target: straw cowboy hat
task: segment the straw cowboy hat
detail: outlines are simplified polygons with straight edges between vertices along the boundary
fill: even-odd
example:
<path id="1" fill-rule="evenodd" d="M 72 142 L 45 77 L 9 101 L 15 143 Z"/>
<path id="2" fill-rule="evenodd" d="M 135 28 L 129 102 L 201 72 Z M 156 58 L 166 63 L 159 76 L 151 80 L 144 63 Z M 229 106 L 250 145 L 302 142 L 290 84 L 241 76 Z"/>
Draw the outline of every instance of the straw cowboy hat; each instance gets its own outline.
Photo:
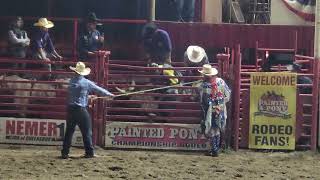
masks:
<path id="1" fill-rule="evenodd" d="M 205 50 L 201 47 L 197 46 L 189 46 L 186 51 L 185 54 L 185 58 L 191 62 L 192 63 L 200 63 L 203 59 L 203 58 L 207 57 Z"/>
<path id="2" fill-rule="evenodd" d="M 77 62 L 76 67 L 74 67 L 70 66 L 69 68 L 78 74 L 81 75 L 85 76 L 90 74 L 91 70 L 90 68 L 86 68 L 85 64 L 82 62 Z"/>
<path id="3" fill-rule="evenodd" d="M 215 68 L 214 68 L 209 64 L 205 64 L 204 66 L 203 64 L 203 69 L 201 71 L 199 70 L 200 73 L 206 76 L 214 76 L 218 74 L 218 70 Z"/>
<path id="4" fill-rule="evenodd" d="M 42 27 L 49 28 L 55 27 L 54 26 L 53 22 L 52 22 L 48 20 L 46 19 L 48 18 L 40 18 L 37 23 L 34 24 L 34 26 Z"/>

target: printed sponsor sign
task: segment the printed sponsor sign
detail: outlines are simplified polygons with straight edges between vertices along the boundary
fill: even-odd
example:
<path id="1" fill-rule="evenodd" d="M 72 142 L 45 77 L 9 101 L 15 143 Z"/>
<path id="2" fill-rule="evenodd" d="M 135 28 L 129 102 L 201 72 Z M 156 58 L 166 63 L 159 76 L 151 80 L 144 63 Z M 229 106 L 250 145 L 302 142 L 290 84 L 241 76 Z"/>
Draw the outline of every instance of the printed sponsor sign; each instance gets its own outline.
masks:
<path id="1" fill-rule="evenodd" d="M 105 147 L 123 148 L 146 149 L 154 149 L 177 150 L 194 150 L 198 151 L 207 150 L 208 146 L 206 138 L 200 132 L 200 125 L 190 124 L 164 124 L 156 123 L 118 122 L 107 122 L 106 128 Z"/>
<path id="2" fill-rule="evenodd" d="M 250 117 L 249 148 L 260 149 L 280 149 L 295 150 L 295 135 L 296 113 L 296 93 L 297 75 L 292 73 L 251 73 L 250 98 Z"/>
<path id="3" fill-rule="evenodd" d="M 0 117 L 0 143 L 24 144 L 45 145 L 62 145 L 64 134 L 65 136 L 66 120 L 37 119 L 17 118 L 8 118 Z M 73 139 L 73 146 L 81 146 L 83 145 L 81 133 L 79 129 L 77 128 L 74 134 Z"/>

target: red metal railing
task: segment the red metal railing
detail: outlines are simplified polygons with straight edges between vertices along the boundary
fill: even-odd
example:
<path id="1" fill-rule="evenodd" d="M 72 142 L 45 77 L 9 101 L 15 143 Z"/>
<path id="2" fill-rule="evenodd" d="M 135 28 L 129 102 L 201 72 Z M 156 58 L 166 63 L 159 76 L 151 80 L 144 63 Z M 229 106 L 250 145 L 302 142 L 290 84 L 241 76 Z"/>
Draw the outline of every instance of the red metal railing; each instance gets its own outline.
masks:
<path id="1" fill-rule="evenodd" d="M 313 51 L 313 46 L 314 28 L 310 26 L 303 27 L 293 26 L 256 25 L 222 24 L 191 23 L 164 22 L 159 21 L 155 22 L 162 28 L 168 31 L 172 40 L 175 51 L 185 50 L 186 47 L 191 44 L 198 44 L 208 49 L 220 47 L 234 47 L 238 44 L 241 44 L 242 48 L 255 48 L 257 40 L 264 47 L 271 47 L 281 49 L 289 47 L 293 44 L 296 46 L 292 49 L 304 49 L 307 53 L 312 55 Z M 69 52 L 74 57 L 76 57 L 77 48 L 77 40 L 79 24 L 82 20 L 78 18 L 68 18 L 48 17 L 48 19 L 58 22 L 68 22 L 72 28 L 72 32 L 64 32 L 62 36 L 65 37 L 72 37 L 70 40 L 70 46 L 66 46 L 65 38 L 62 38 L 61 49 L 67 49 L 72 51 Z M 146 20 L 111 19 L 110 19 L 104 19 L 102 23 L 115 23 L 138 24 L 146 24 Z M 14 18 L 15 17 L 1 16 L 0 21 L 4 24 L 9 24 L 4 22 Z M 25 20 L 30 21 L 36 21 L 38 17 L 24 17 Z M 294 33 L 297 38 L 292 38 L 292 33 Z"/>
<path id="2" fill-rule="evenodd" d="M 241 94 L 240 87 L 240 82 L 241 74 L 240 76 L 241 68 L 241 58 L 240 45 L 238 45 L 235 49 L 235 58 L 234 73 L 235 71 L 234 78 L 233 96 L 234 104 L 234 113 L 233 122 L 234 120 L 233 126 L 234 138 L 233 136 L 234 142 L 234 149 L 237 150 L 238 150 L 239 146 L 239 135 L 240 117 L 240 112 L 241 104 L 240 98 Z"/>
<path id="3" fill-rule="evenodd" d="M 194 95 L 190 94 L 168 94 L 157 92 L 150 92 L 136 95 L 137 99 L 115 99 L 108 104 L 107 111 L 108 112 L 107 119 L 109 121 L 124 121 L 128 122 L 133 121 L 144 121 L 151 118 L 143 113 L 167 113 L 170 115 L 153 117 L 151 119 L 156 122 L 179 123 L 186 123 L 188 124 L 199 123 L 200 119 L 200 107 L 198 103 L 189 99 Z M 109 71 L 113 73 L 107 74 L 109 83 L 105 85 L 116 94 L 120 94 L 115 89 L 116 87 L 121 88 L 135 88 L 135 91 L 139 90 L 155 88 L 165 86 L 149 80 L 151 79 L 164 81 L 168 80 L 168 76 L 149 74 L 157 70 L 164 70 L 163 68 L 159 68 L 140 66 L 109 64 Z M 160 109 L 158 108 L 139 108 L 141 107 L 134 108 L 135 105 L 144 104 L 149 103 L 147 104 L 170 106 L 176 106 L 173 108 Z M 175 77 L 181 80 L 188 81 L 192 81 L 201 79 L 201 76 L 190 76 L 188 77 L 184 76 L 182 77 Z M 202 69 L 200 67 L 196 68 L 179 67 L 175 68 L 168 68 L 181 71 Z M 174 87 L 180 90 L 187 90 L 191 91 L 196 89 L 197 87 L 185 86 Z M 135 79 L 136 83 L 135 85 L 130 85 L 130 80 L 127 82 L 123 81 L 124 79 Z M 148 100 L 140 99 L 138 98 L 144 96 L 150 96 L 151 99 L 154 98 L 153 100 Z M 178 100 L 173 99 L 168 101 L 158 100 L 162 98 L 180 98 Z M 141 112 L 141 115 L 137 115 L 131 112 Z M 123 74 L 123 70 L 129 71 L 130 73 Z M 124 106 L 114 106 L 117 104 L 121 104 Z M 133 105 L 128 107 L 124 105 Z"/>
<path id="4" fill-rule="evenodd" d="M 120 98 L 109 101 L 106 105 L 107 114 L 105 121 L 136 122 L 146 122 L 173 123 L 198 124 L 201 119 L 201 114 L 200 105 L 196 99 L 194 99 L 194 93 L 197 87 L 185 86 L 179 86 L 174 88 L 180 90 L 180 94 L 169 94 L 161 92 L 150 92 L 134 95 L 136 97 L 132 99 L 129 97 Z M 147 61 L 115 60 L 109 60 L 105 65 L 106 71 L 110 73 L 105 73 L 105 86 L 115 94 L 121 94 L 115 89 L 118 88 L 128 89 L 129 87 L 134 88 L 135 91 L 160 87 L 165 86 L 162 84 L 158 84 L 156 80 L 164 81 L 168 81 L 168 76 L 161 75 L 153 73 L 157 70 L 159 71 L 166 70 L 173 70 L 183 72 L 200 69 L 203 67 L 185 67 L 184 63 L 180 62 L 172 62 L 173 68 L 169 68 L 147 67 Z M 217 56 L 218 63 L 213 63 L 212 65 L 218 68 L 221 76 L 227 76 L 229 60 L 231 56 L 222 54 Z M 188 82 L 198 80 L 203 77 L 199 75 L 185 75 L 181 77 L 178 76 L 174 77 L 181 81 Z M 146 104 L 153 105 L 153 107 L 141 107 L 142 104 Z M 136 84 L 131 85 L 131 79 L 135 80 Z M 157 116 L 148 116 L 148 113 L 153 113 Z M 190 93 L 181 93 L 181 91 L 188 92 Z M 143 97 L 150 97 L 150 99 L 146 99 Z M 165 100 L 162 98 L 169 98 L 169 100 Z M 167 108 L 160 108 L 161 105 Z"/>
<path id="5" fill-rule="evenodd" d="M 282 49 L 268 48 L 264 48 L 259 46 L 259 42 L 257 40 L 256 43 L 255 47 L 256 65 L 256 70 L 259 71 L 259 69 L 258 68 L 267 61 L 267 55 L 271 53 L 290 53 L 294 54 L 295 57 L 297 53 L 298 43 L 298 34 L 297 30 L 294 34 L 294 47 L 293 47 L 289 49 Z"/>
<path id="6" fill-rule="evenodd" d="M 159 92 L 151 92 L 135 95 L 137 97 L 142 97 L 149 96 L 157 99 L 115 99 L 107 103 L 102 100 L 97 101 L 90 105 L 93 118 L 93 128 L 94 144 L 103 145 L 106 120 L 111 121 L 124 121 L 128 122 L 137 121 L 146 121 L 174 123 L 199 123 L 201 115 L 200 106 L 191 93 L 197 87 L 184 86 L 180 86 L 175 89 L 187 91 L 190 93 L 180 94 L 167 94 Z M 256 70 L 255 65 L 241 65 L 241 61 L 240 44 L 231 52 L 235 52 L 233 56 L 227 55 L 217 55 L 218 63 L 212 64 L 219 69 L 223 78 L 232 80 L 233 98 L 232 106 L 233 112 L 233 117 L 229 126 L 232 130 L 233 140 L 233 145 L 236 151 L 239 147 L 244 148 L 248 147 L 249 113 L 249 88 L 250 82 L 249 75 Z M 109 60 L 110 53 L 105 51 L 98 51 L 96 57 L 95 63 L 88 63 L 94 70 L 90 78 L 97 82 L 99 86 L 104 86 L 116 94 L 117 94 L 115 87 L 123 88 L 134 87 L 135 91 L 164 86 L 156 83 L 147 84 L 151 80 L 168 80 L 168 77 L 162 75 L 154 74 L 154 70 L 162 70 L 164 68 L 146 67 L 146 61 L 129 61 Z M 0 96 L 1 98 L 0 107 L 11 107 L 17 109 L 5 110 L 0 108 L 0 113 L 16 114 L 23 113 L 27 115 L 40 115 L 44 118 L 48 117 L 53 118 L 65 118 L 65 89 L 32 89 L 24 87 L 16 88 L 7 88 L 2 86 L 0 90 Z M 297 148 L 309 148 L 314 150 L 316 146 L 317 114 L 318 94 L 319 72 L 319 66 L 317 61 L 313 61 L 313 57 L 297 56 L 300 59 L 296 62 L 314 64 L 306 67 L 313 67 L 313 73 L 305 74 L 298 74 L 303 76 L 313 77 L 313 85 L 298 85 L 298 87 L 312 87 L 312 94 L 297 94 Z M 19 96 L 6 93 L 8 91 L 24 91 L 53 92 L 63 94 L 58 97 L 49 97 Z M 37 75 L 48 73 L 48 71 L 42 69 L 24 70 L 22 69 L 12 70 L 8 68 L 2 67 L 0 72 L 5 73 L 21 73 L 25 72 Z M 50 103 L 46 105 L 25 103 L 11 102 L 15 98 L 32 100 L 33 99 L 48 100 Z M 6 58 L 0 58 L 0 63 L 17 63 L 46 64 L 46 63 L 33 60 L 17 60 Z M 174 68 L 166 68 L 183 72 L 184 71 L 201 69 L 201 67 L 184 67 L 184 64 L 179 62 L 173 62 Z M 134 105 L 146 104 L 146 103 L 165 106 L 173 108 L 148 108 L 134 107 Z M 199 75 L 175 77 L 186 82 L 201 79 Z M 51 85 L 56 84 L 66 84 L 61 82 L 49 81 L 40 81 L 30 80 L 28 83 L 35 83 Z M 66 67 L 61 70 L 52 71 L 51 73 L 61 75 L 67 77 L 71 74 Z M 74 62 L 67 62 L 53 61 L 52 64 L 59 65 L 74 65 Z M 2 79 L 0 84 L 9 83 L 27 83 L 19 80 L 15 81 Z M 130 85 L 130 79 L 136 79 L 136 84 Z M 154 113 L 159 115 L 150 117 L 145 113 Z M 44 111 L 43 107 L 53 109 L 52 111 Z M 281 70 L 283 67 L 277 65 L 274 69 Z M 306 144 L 300 143 L 301 138 L 305 142 L 311 142 Z M 174 98 L 174 99 L 164 101 L 162 98 Z M 310 73 L 310 68 L 305 70 Z"/>
<path id="7" fill-rule="evenodd" d="M 46 69 L 37 67 L 32 69 L 28 68 L 24 69 L 12 69 L 10 65 L 15 64 L 40 65 L 49 64 L 45 62 L 37 60 L 5 58 L 1 56 L 0 61 L 0 74 L 4 75 L 0 80 L 0 113 L 3 115 L 17 117 L 22 116 L 45 119 L 66 119 L 66 88 L 69 80 L 61 81 L 61 79 L 72 77 L 74 73 L 69 70 L 69 65 L 75 66 L 75 62 L 71 60 L 57 61 L 51 61 L 50 64 L 56 66 L 61 66 L 60 69 L 54 70 L 50 72 Z M 102 83 L 104 79 L 99 79 L 99 77 L 104 76 L 104 70 L 100 68 L 104 61 L 105 57 L 109 55 L 107 52 L 100 51 L 102 52 L 96 52 L 96 58 L 95 62 L 88 62 L 87 65 L 91 67 L 93 71 L 89 78 L 95 81 Z M 90 111 L 93 115 L 93 140 L 95 144 L 99 144 L 101 135 L 99 127 L 102 127 L 101 120 L 102 115 L 99 113 L 99 106 L 101 102 L 90 104 Z M 27 79 L 19 77 L 16 77 L 10 80 L 8 78 L 15 74 L 19 76 L 22 74 L 35 78 L 44 75 L 51 74 L 56 77 L 56 79 L 50 80 L 45 80 Z"/>

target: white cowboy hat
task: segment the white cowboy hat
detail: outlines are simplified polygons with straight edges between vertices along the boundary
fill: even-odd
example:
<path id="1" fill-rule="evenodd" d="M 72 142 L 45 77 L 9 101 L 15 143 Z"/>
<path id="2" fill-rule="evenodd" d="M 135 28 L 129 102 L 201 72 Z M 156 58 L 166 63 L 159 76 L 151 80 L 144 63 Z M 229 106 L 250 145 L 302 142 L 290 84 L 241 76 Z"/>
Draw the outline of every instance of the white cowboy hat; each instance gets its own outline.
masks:
<path id="1" fill-rule="evenodd" d="M 197 46 L 189 46 L 187 49 L 186 53 L 188 60 L 192 62 L 193 63 L 197 63 L 201 62 L 206 55 L 206 54 L 205 50 L 201 47 Z"/>
<path id="2" fill-rule="evenodd" d="M 204 66 L 203 64 L 203 69 L 201 71 L 199 70 L 200 73 L 207 76 L 214 76 L 218 74 L 218 70 L 210 65 L 211 64 L 205 64 Z"/>
<path id="3" fill-rule="evenodd" d="M 53 22 L 52 22 L 48 20 L 46 19 L 48 18 L 41 18 L 38 20 L 39 21 L 35 23 L 34 26 L 38 26 L 41 27 L 50 28 L 54 27 L 54 26 Z"/>
<path id="4" fill-rule="evenodd" d="M 77 62 L 76 67 L 74 67 L 70 66 L 69 68 L 77 73 L 77 74 L 85 76 L 90 74 L 91 70 L 90 68 L 86 68 L 85 64 L 82 62 Z"/>

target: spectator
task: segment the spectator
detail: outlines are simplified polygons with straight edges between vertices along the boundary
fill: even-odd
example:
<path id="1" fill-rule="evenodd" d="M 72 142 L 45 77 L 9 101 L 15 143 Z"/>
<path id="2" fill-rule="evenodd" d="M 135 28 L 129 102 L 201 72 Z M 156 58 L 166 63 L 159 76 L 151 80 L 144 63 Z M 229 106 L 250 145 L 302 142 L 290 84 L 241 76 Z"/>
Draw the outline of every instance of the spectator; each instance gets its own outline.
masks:
<path id="1" fill-rule="evenodd" d="M 59 55 L 55 49 L 49 34 L 49 29 L 53 27 L 55 27 L 54 26 L 53 22 L 49 21 L 45 18 L 41 18 L 33 25 L 37 27 L 39 27 L 38 28 L 33 37 L 31 43 L 32 55 L 34 59 L 43 60 L 41 61 L 49 62 L 52 60 L 50 59 L 55 59 L 62 60 L 62 56 Z M 51 73 L 51 64 L 46 64 L 45 66 Z"/>
<path id="2" fill-rule="evenodd" d="M 30 45 L 30 40 L 28 37 L 27 32 L 23 30 L 23 20 L 21 17 L 17 17 L 10 25 L 8 33 L 8 42 L 9 46 L 8 48 L 10 56 L 12 57 L 21 59 L 26 58 L 27 47 Z M 19 63 L 15 63 L 14 66 L 15 69 L 19 67 Z M 25 64 L 23 62 L 21 65 L 20 63 L 20 67 L 25 68 Z"/>
<path id="3" fill-rule="evenodd" d="M 176 7 L 177 12 L 176 13 L 176 21 L 188 22 L 192 22 L 194 21 L 195 9 L 195 0 L 172 0 Z"/>
<path id="4" fill-rule="evenodd" d="M 187 67 L 201 67 L 205 64 L 209 64 L 208 58 L 206 53 L 204 49 L 202 47 L 196 46 L 189 46 L 185 52 L 184 55 L 184 62 Z M 199 75 L 199 72 L 196 70 L 187 70 L 186 73 L 187 76 L 195 76 Z"/>
<path id="5" fill-rule="evenodd" d="M 156 4 L 156 12 L 157 20 L 169 21 L 188 22 L 192 22 L 194 21 L 195 11 L 195 0 L 158 0 Z"/>
<path id="6" fill-rule="evenodd" d="M 160 64 L 164 64 L 165 62 L 169 64 L 171 64 L 171 56 L 172 46 L 170 37 L 168 33 L 164 30 L 160 29 L 153 23 L 149 23 L 144 26 L 144 27 L 142 31 L 143 44 L 147 59 L 148 59 L 148 63 L 149 65 L 153 63 Z"/>
<path id="7" fill-rule="evenodd" d="M 79 37 L 78 44 L 79 51 L 79 55 L 80 59 L 85 59 L 89 60 L 93 58 L 94 52 L 102 48 L 103 47 L 104 39 L 104 34 L 99 32 L 97 29 L 97 25 L 103 25 L 98 23 L 99 19 L 97 18 L 95 13 L 91 12 L 86 19 L 85 22 L 86 25 L 84 30 Z"/>

